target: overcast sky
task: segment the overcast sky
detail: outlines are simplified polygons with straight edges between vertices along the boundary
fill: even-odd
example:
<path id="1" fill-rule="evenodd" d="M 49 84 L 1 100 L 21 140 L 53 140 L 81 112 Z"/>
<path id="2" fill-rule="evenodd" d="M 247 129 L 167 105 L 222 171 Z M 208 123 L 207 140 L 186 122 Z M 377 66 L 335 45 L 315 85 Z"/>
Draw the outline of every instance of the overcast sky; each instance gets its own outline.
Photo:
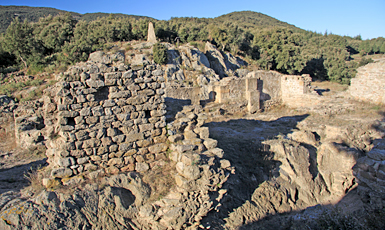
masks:
<path id="1" fill-rule="evenodd" d="M 102 12 L 107 13 L 120 13 L 147 16 L 157 19 L 163 20 L 167 20 L 173 17 L 215 17 L 236 11 L 240 11 L 249 10 L 262 13 L 306 30 L 314 31 L 323 33 L 326 31 L 329 33 L 352 36 L 361 35 L 363 39 L 369 39 L 379 37 L 385 37 L 385 0 L 326 0 L 320 1 L 306 0 L 234 0 L 230 1 L 226 0 L 191 0 L 187 1 L 183 0 L 163 0 L 159 1 L 151 0 L 111 0 L 107 1 L 101 0 L 12 0 L 0 0 L 0 5 L 18 5 L 40 7 L 50 7 L 62 10 L 71 11 L 83 14 L 88 13 Z"/>

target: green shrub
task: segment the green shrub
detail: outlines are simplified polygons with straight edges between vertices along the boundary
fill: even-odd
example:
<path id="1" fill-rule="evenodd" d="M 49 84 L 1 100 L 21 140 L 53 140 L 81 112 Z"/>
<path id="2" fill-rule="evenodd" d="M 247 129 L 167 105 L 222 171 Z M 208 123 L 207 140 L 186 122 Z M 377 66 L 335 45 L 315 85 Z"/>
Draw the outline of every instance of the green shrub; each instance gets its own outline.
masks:
<path id="1" fill-rule="evenodd" d="M 154 62 L 158 64 L 166 64 L 167 62 L 167 49 L 164 45 L 160 43 L 156 43 L 153 47 L 153 54 Z"/>

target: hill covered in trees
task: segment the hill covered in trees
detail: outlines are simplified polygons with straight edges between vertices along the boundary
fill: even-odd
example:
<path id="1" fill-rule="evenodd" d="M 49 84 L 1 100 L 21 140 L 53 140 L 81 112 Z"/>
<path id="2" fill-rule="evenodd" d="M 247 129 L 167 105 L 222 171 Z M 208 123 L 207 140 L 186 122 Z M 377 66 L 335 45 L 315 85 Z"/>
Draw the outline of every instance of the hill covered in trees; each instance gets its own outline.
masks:
<path id="1" fill-rule="evenodd" d="M 368 40 L 363 40 L 358 36 L 354 37 L 340 36 L 332 34 L 321 34 L 301 29 L 263 14 L 249 11 L 231 13 L 215 18 L 196 18 L 192 17 L 172 18 L 166 21 L 147 17 L 116 14 L 105 14 L 101 13 L 81 15 L 69 12 L 65 13 L 59 12 L 53 13 L 34 22 L 22 21 L 22 17 L 16 17 L 0 38 L 0 67 L 6 68 L 11 65 L 17 65 L 21 67 L 41 71 L 60 67 L 86 60 L 91 52 L 111 46 L 112 42 L 138 40 L 146 40 L 148 21 L 154 22 L 156 35 L 160 41 L 189 43 L 200 48 L 202 42 L 208 41 L 214 44 L 224 52 L 230 52 L 248 59 L 261 69 L 270 70 L 276 70 L 282 73 L 295 74 L 308 73 L 315 79 L 336 81 L 342 83 L 349 83 L 349 79 L 355 76 L 355 70 L 358 66 L 368 63 L 371 59 L 367 58 L 367 54 L 385 53 L 385 39 L 381 37 L 376 39 Z M 356 61 L 351 57 L 355 54 L 361 54 L 360 62 Z M 35 12 L 43 12 L 38 7 Z"/>
<path id="2" fill-rule="evenodd" d="M 41 17 L 46 17 L 50 15 L 55 16 L 61 14 L 67 13 L 69 11 L 65 11 L 47 7 L 39 7 L 17 6 L 0 6 L 0 33 L 4 33 L 8 27 L 15 18 L 19 18 L 20 21 L 24 21 L 26 18 L 30 22 L 38 22 Z M 81 14 L 73 12 L 69 12 L 75 20 L 80 20 L 91 21 L 101 17 L 106 17 L 111 14 L 106 13 L 91 13 Z M 138 19 L 141 18 L 148 18 L 150 17 L 132 15 L 118 14 L 112 14 L 115 17 L 130 17 Z"/>

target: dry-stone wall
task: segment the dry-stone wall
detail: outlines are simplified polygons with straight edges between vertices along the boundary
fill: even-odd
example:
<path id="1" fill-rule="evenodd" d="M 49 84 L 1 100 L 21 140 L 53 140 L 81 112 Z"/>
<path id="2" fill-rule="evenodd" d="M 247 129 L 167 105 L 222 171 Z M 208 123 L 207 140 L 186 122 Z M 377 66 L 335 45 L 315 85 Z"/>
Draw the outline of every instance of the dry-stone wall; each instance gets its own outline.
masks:
<path id="1" fill-rule="evenodd" d="M 357 69 L 357 74 L 355 78 L 351 79 L 351 85 L 349 89 L 350 94 L 356 99 L 373 103 L 380 104 L 385 104 L 385 61 L 379 61 L 381 62 L 371 63 Z"/>
<path id="2" fill-rule="evenodd" d="M 158 159 L 162 159 L 168 147 L 166 143 L 165 115 L 166 111 L 163 94 L 164 83 L 163 72 L 159 66 L 150 64 L 133 70 L 123 63 L 124 54 L 106 55 L 100 51 L 90 55 L 90 61 L 72 67 L 66 72 L 58 77 L 56 87 L 51 93 L 52 97 L 45 97 L 46 126 L 50 126 L 49 131 L 51 138 L 48 144 L 47 154 L 49 163 L 53 168 L 51 176 L 57 178 L 69 177 L 87 171 L 95 171 L 103 168 L 108 173 L 123 171 L 137 171 L 142 172 L 146 171 L 154 165 Z"/>

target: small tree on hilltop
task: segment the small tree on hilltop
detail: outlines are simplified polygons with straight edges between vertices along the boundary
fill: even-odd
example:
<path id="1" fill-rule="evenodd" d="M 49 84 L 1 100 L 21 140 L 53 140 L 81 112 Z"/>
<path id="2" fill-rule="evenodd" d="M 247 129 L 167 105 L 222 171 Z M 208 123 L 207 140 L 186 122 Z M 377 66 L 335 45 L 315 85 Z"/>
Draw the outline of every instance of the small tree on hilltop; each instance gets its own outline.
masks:
<path id="1" fill-rule="evenodd" d="M 153 54 L 154 62 L 161 65 L 162 64 L 166 64 L 167 62 L 167 49 L 164 45 L 160 43 L 156 43 L 153 47 Z"/>

